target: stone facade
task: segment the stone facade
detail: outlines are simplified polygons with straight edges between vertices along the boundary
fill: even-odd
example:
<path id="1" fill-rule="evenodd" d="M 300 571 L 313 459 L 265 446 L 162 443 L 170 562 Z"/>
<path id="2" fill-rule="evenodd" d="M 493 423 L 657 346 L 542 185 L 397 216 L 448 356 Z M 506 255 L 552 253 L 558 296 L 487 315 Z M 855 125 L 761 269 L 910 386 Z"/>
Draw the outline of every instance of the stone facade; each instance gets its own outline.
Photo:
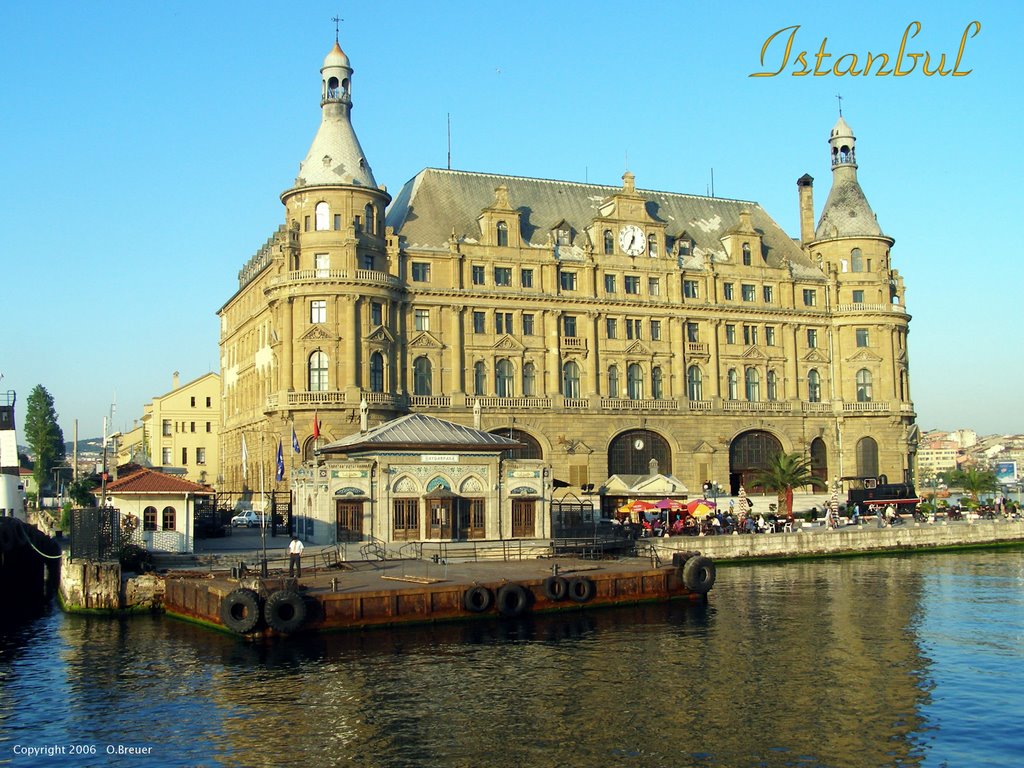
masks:
<path id="1" fill-rule="evenodd" d="M 794 240 L 755 202 L 642 190 L 628 171 L 616 187 L 426 168 L 393 198 L 375 182 L 351 126 L 352 68 L 337 45 L 324 62 L 321 93 L 322 123 L 293 186 L 282 194 L 284 223 L 240 272 L 238 288 L 221 309 L 224 487 L 240 489 L 241 434 L 281 436 L 287 446 L 294 426 L 305 458 L 311 457 L 313 418 L 328 441 L 357 432 L 360 402 L 367 402 L 371 426 L 418 410 L 468 425 L 478 404 L 482 428 L 527 444 L 520 458 L 542 459 L 578 492 L 584 483 L 599 486 L 612 474 L 644 474 L 651 460 L 693 489 L 712 479 L 734 493 L 776 449 L 808 454 L 819 477 L 886 475 L 891 482 L 911 478 L 917 430 L 910 393 L 904 285 L 889 256 L 894 240 L 882 232 L 857 180 L 855 138 L 841 117 L 828 137 L 833 187 L 815 228 L 812 178 L 797 181 L 801 234 Z"/>

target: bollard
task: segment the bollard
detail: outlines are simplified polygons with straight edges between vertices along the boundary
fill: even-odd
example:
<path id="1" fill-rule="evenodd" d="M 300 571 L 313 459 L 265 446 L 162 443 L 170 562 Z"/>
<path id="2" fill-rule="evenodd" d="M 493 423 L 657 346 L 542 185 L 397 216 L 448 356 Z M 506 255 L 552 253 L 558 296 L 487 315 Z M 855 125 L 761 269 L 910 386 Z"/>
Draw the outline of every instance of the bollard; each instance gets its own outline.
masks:
<path id="1" fill-rule="evenodd" d="M 559 565 L 560 564 L 556 563 L 552 565 L 552 573 L 554 576 L 558 576 L 559 572 Z"/>
<path id="2" fill-rule="evenodd" d="M 264 558 L 261 562 L 261 575 L 264 579 L 268 577 L 268 561 Z"/>
<path id="3" fill-rule="evenodd" d="M 333 577 L 331 581 L 332 591 L 333 592 L 337 592 L 338 590 L 338 581 L 337 577 Z"/>

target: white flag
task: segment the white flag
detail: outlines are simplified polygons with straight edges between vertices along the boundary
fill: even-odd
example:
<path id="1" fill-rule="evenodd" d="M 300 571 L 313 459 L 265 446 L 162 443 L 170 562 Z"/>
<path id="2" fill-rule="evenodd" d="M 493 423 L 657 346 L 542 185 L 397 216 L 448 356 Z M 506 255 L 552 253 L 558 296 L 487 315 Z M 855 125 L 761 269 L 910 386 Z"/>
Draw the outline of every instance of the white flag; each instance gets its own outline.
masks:
<path id="1" fill-rule="evenodd" d="M 244 434 L 243 432 L 241 439 L 241 450 L 242 472 L 243 479 L 247 479 L 247 471 L 248 453 Z"/>

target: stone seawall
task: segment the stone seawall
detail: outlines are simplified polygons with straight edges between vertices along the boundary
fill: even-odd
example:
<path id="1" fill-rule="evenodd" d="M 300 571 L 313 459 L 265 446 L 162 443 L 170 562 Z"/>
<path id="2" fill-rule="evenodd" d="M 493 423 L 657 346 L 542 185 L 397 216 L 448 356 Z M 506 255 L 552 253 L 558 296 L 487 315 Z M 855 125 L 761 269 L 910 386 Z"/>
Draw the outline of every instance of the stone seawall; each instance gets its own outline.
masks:
<path id="1" fill-rule="evenodd" d="M 1024 521 L 997 520 L 950 524 L 921 524 L 909 523 L 891 528 L 878 529 L 873 522 L 864 525 L 844 527 L 830 531 L 819 529 L 789 533 L 726 535 L 699 537 L 677 537 L 647 540 L 663 560 L 670 558 L 673 551 L 696 550 L 718 561 L 842 555 L 864 553 L 983 546 L 1004 543 L 1024 543 Z"/>
<path id="2" fill-rule="evenodd" d="M 66 553 L 61 570 L 59 595 L 62 608 L 69 612 L 112 612 L 150 610 L 161 607 L 165 589 L 165 579 L 155 574 L 123 575 L 120 563 L 116 561 L 99 562 L 80 559 L 72 560 Z"/>

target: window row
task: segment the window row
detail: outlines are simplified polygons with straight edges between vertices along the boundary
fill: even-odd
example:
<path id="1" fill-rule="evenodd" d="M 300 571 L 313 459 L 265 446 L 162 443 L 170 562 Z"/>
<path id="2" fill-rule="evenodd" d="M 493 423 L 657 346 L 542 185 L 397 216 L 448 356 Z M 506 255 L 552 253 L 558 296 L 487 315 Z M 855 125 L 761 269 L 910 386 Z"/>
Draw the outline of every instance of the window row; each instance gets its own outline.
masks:
<path id="1" fill-rule="evenodd" d="M 174 507 L 168 506 L 163 508 L 160 518 L 160 530 L 169 531 L 175 531 L 176 511 Z M 154 531 L 158 530 L 158 510 L 152 506 L 147 506 L 143 512 L 143 531 Z"/>
<path id="2" fill-rule="evenodd" d="M 171 466 L 173 463 L 173 449 L 168 447 L 163 448 L 161 457 L 163 466 Z M 197 447 L 195 450 L 195 465 L 206 465 L 206 447 Z M 188 448 L 184 446 L 181 450 L 181 466 L 188 466 Z"/>
<path id="3" fill-rule="evenodd" d="M 321 201 L 316 204 L 312 221 L 313 228 L 317 231 L 340 230 L 342 226 L 342 216 L 339 212 L 332 215 L 329 204 L 325 201 Z M 368 234 L 375 234 L 383 231 L 382 222 L 378 220 L 378 211 L 372 203 L 367 203 L 364 208 L 362 217 L 356 214 L 353 218 L 353 224 L 357 233 L 364 231 Z M 303 225 L 306 232 L 311 230 L 311 216 L 305 215 Z"/>
<path id="4" fill-rule="evenodd" d="M 171 436 L 174 432 L 189 433 L 197 433 L 196 421 L 184 422 L 173 422 L 169 418 L 162 420 L 162 435 L 166 437 Z M 205 433 L 212 433 L 212 422 L 208 421 L 205 424 Z M 172 422 L 173 424 L 173 433 L 172 430 Z"/>
<path id="5" fill-rule="evenodd" d="M 754 284 L 740 283 L 740 290 L 741 298 L 743 302 L 752 302 L 756 301 L 757 295 L 757 288 Z M 769 304 L 774 303 L 775 298 L 773 285 L 761 285 L 761 298 L 764 303 Z M 735 301 L 735 284 L 732 282 L 723 282 L 723 300 L 728 301 Z"/>

